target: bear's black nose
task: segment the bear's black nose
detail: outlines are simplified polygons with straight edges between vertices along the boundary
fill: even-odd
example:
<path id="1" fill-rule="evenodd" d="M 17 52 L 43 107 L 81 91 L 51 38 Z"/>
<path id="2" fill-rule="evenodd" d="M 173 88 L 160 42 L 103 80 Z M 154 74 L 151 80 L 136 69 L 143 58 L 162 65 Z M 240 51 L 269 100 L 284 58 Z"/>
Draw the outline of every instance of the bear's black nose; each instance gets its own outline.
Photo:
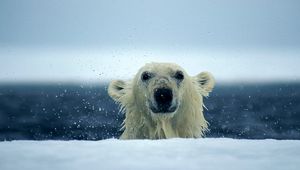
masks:
<path id="1" fill-rule="evenodd" d="M 156 108 L 156 112 L 165 113 L 170 112 L 170 108 L 172 104 L 173 96 L 172 90 L 167 88 L 158 88 L 160 89 L 156 89 L 154 93 L 154 98 L 157 106 Z"/>

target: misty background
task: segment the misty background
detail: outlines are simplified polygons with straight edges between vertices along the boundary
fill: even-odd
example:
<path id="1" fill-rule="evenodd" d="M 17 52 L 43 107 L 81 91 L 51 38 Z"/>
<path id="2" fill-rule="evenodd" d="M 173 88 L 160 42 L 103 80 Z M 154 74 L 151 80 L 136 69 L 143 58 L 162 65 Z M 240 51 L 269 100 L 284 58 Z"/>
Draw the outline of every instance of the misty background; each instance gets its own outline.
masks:
<path id="1" fill-rule="evenodd" d="M 300 88 L 299 84 L 300 42 L 300 2 L 295 0 L 276 1 L 272 0 L 262 0 L 243 1 L 233 0 L 223 1 L 201 0 L 178 1 L 114 0 L 109 1 L 83 0 L 0 0 L 0 140 L 25 139 L 100 139 L 112 137 L 118 137 L 120 125 L 125 115 L 118 113 L 118 108 L 107 95 L 106 87 L 111 79 L 131 79 L 139 68 L 148 62 L 174 62 L 182 66 L 191 75 L 195 75 L 202 71 L 210 71 L 215 77 L 217 84 L 215 90 L 206 101 L 208 111 L 204 114 L 210 123 L 211 132 L 207 137 L 261 138 L 300 139 Z"/>

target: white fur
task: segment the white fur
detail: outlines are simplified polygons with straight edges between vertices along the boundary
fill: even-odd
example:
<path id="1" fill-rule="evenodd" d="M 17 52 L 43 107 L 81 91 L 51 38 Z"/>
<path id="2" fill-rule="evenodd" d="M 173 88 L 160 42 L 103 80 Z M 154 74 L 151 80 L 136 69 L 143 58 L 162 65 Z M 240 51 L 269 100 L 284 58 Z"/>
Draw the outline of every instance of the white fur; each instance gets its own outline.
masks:
<path id="1" fill-rule="evenodd" d="M 125 119 L 123 123 L 123 127 L 124 131 L 120 139 L 151 139 L 172 138 L 177 137 L 188 138 L 192 137 L 195 138 L 202 137 L 207 129 L 208 124 L 203 115 L 203 96 L 208 96 L 209 92 L 211 92 L 214 86 L 214 79 L 211 74 L 207 72 L 203 72 L 194 77 L 190 77 L 181 67 L 175 64 L 167 63 L 150 63 L 142 67 L 133 79 L 127 82 L 119 80 L 110 82 L 108 93 L 115 101 L 119 103 L 121 107 L 121 111 L 125 112 Z M 149 108 L 149 101 L 152 97 L 153 91 L 157 84 L 161 79 L 166 79 L 168 83 L 162 84 L 173 89 L 173 95 L 178 101 L 178 108 L 174 113 L 162 114 L 152 113 Z M 141 74 L 145 71 L 155 73 L 155 77 L 149 80 L 147 86 L 140 80 Z M 181 70 L 184 74 L 184 79 L 179 86 L 171 75 L 178 70 Z"/>

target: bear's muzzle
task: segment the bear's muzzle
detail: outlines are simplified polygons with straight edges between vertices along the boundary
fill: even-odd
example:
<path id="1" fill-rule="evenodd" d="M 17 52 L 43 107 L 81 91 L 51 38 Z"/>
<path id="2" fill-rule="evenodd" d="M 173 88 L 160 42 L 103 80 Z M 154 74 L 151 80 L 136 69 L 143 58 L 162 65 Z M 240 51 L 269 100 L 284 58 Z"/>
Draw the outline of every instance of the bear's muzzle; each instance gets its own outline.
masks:
<path id="1" fill-rule="evenodd" d="M 177 104 L 174 104 L 173 97 L 174 99 L 172 89 L 168 88 L 159 88 L 154 90 L 153 99 L 154 97 L 154 102 L 151 102 L 151 104 L 150 108 L 153 113 L 170 113 L 174 112 L 177 108 Z"/>

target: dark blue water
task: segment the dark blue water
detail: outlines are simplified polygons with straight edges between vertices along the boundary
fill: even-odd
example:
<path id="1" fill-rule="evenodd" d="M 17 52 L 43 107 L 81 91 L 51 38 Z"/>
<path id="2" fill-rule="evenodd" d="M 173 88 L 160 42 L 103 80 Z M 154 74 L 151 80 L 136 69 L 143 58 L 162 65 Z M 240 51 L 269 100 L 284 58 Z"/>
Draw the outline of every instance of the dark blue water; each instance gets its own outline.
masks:
<path id="1" fill-rule="evenodd" d="M 30 84 L 8 84 L 4 85 L 0 85 L 0 140 L 18 140 L 22 139 L 43 140 L 53 139 L 68 140 L 74 139 L 83 140 L 97 140 L 115 137 L 118 138 L 121 133 L 120 128 L 125 115 L 118 112 L 119 108 L 110 98 L 107 94 L 107 84 L 99 85 L 88 85 Z M 225 137 L 249 139 L 263 139 L 267 138 L 280 139 L 300 139 L 300 84 L 294 83 L 276 83 L 276 84 L 244 85 L 245 84 L 222 85 L 217 85 L 209 98 L 205 99 L 205 104 L 208 109 L 205 113 L 206 118 L 210 124 L 210 131 L 205 137 Z"/>

